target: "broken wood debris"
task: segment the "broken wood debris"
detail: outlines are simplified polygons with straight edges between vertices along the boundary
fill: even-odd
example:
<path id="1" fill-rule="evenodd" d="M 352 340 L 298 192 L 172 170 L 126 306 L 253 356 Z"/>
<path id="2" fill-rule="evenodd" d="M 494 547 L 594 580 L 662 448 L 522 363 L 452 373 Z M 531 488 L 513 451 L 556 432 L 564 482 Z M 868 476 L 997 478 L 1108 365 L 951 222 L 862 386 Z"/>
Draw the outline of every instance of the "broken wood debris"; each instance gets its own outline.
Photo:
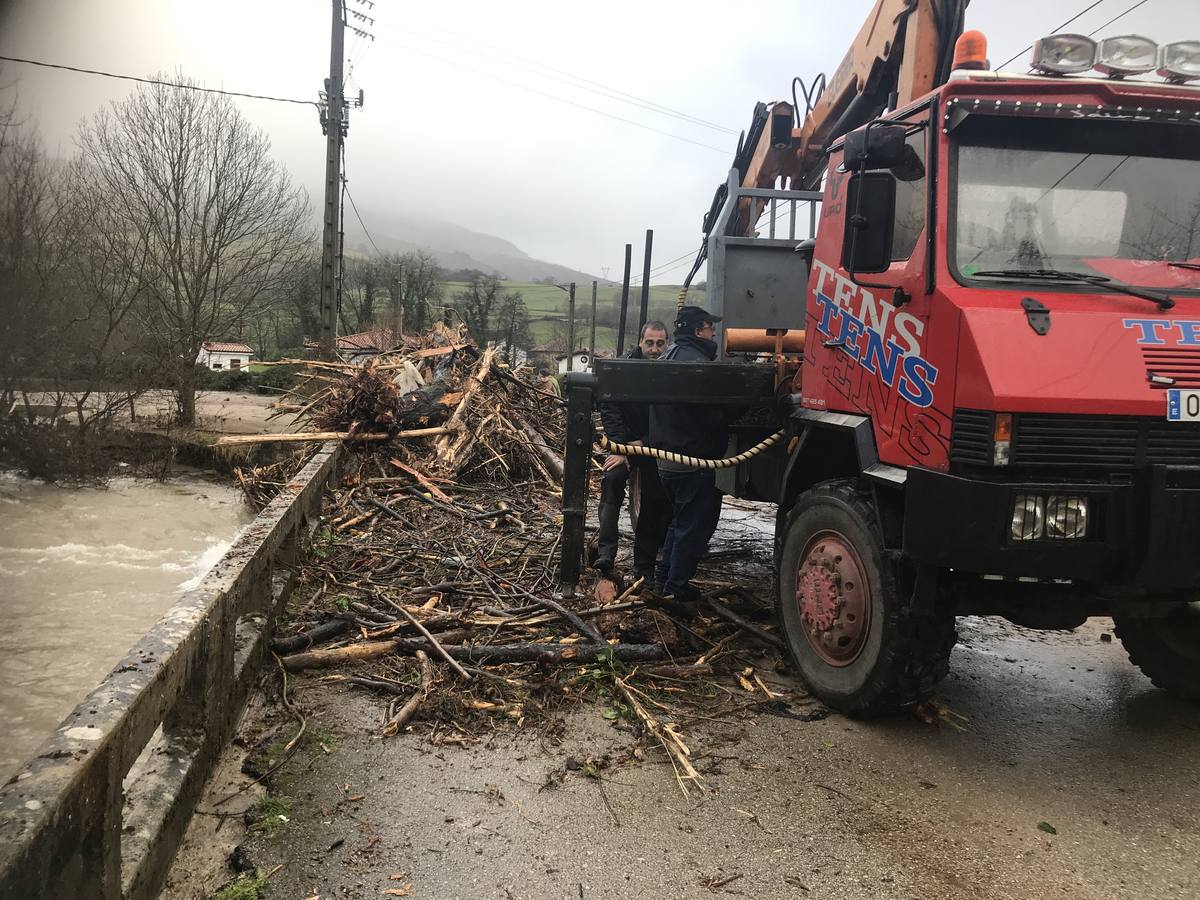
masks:
<path id="1" fill-rule="evenodd" d="M 318 684 L 375 693 L 388 705 L 380 719 L 385 736 L 426 726 L 434 743 L 472 744 L 487 718 L 550 726 L 564 704 L 596 700 L 665 753 L 684 792 L 703 786 L 681 723 L 756 716 L 760 708 L 736 688 L 738 673 L 754 692 L 784 706 L 790 689 L 767 675 L 779 664 L 781 640 L 772 632 L 768 560 L 759 560 L 738 574 L 736 591 L 725 584 L 697 606 L 663 603 L 644 582 L 583 584 L 577 597 L 562 597 L 557 583 L 565 422 L 562 404 L 527 367 L 509 371 L 493 351 L 455 342 L 436 345 L 432 334 L 417 348 L 385 354 L 362 368 L 313 362 L 309 377 L 285 403 L 300 426 L 346 437 L 341 478 L 328 492 L 285 623 L 272 646 L 287 674 L 341 668 L 341 673 L 309 676 Z M 260 497 L 288 480 L 287 467 L 240 470 L 243 489 Z M 722 549 L 720 565 L 739 564 Z"/>

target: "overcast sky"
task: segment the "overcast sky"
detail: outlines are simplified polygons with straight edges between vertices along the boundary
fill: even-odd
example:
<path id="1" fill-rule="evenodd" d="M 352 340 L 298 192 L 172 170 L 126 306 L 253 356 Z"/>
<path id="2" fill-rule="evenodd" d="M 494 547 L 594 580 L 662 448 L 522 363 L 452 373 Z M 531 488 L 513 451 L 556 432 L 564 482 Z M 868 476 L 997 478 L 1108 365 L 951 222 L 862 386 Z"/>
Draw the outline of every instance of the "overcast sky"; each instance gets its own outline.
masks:
<path id="1" fill-rule="evenodd" d="M 373 9 L 352 0 L 348 6 L 375 18 L 373 44 L 347 34 L 347 55 L 354 63 L 348 87 L 365 90 L 365 107 L 353 114 L 347 146 L 347 176 L 361 208 L 393 207 L 426 214 L 508 239 L 536 257 L 619 279 L 624 242 L 634 242 L 637 261 L 645 228 L 655 228 L 655 265 L 693 251 L 715 186 L 727 172 L 737 135 L 748 124 L 755 101 L 788 98 L 792 77 L 833 71 L 874 0 L 781 0 L 734 4 L 704 0 L 610 0 L 606 4 L 480 0 L 415 3 L 375 0 Z M 329 69 L 330 0 L 0 0 L 0 54 L 135 75 L 180 71 L 210 87 L 312 100 Z M 131 82 L 1 63 L 5 83 L 17 78 L 21 102 L 54 153 L 70 154 L 78 121 L 133 90 Z M 986 31 L 992 62 L 1001 62 L 1088 6 L 1092 0 L 973 0 L 966 25 Z M 270 134 L 277 156 L 320 204 L 325 146 L 313 107 L 237 99 L 241 111 Z M 1200 38 L 1200 0 L 1148 0 L 1097 36 L 1136 32 L 1160 41 Z M 730 130 L 722 130 L 615 100 L 581 88 L 574 75 Z M 1088 34 L 1138 1 L 1103 0 L 1067 29 Z M 682 263 L 655 280 L 678 281 L 687 267 Z M 584 106 L 639 123 L 640 128 L 579 107 Z"/>

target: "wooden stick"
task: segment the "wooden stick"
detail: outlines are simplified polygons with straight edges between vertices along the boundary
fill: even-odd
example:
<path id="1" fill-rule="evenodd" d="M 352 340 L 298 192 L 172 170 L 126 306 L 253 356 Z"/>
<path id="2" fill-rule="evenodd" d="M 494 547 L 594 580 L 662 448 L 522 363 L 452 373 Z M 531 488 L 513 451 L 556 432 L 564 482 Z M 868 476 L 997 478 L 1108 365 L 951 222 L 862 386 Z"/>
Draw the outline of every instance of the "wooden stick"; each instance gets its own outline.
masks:
<path id="1" fill-rule="evenodd" d="M 416 711 L 420 704 L 427 696 L 432 685 L 433 671 L 427 655 L 424 651 L 418 650 L 416 656 L 420 663 L 422 672 L 420 688 L 405 704 L 385 725 L 382 731 L 383 736 L 387 737 L 394 736 L 406 725 Z"/>
<path id="2" fill-rule="evenodd" d="M 688 797 L 687 790 L 677 770 L 682 769 L 685 776 L 697 785 L 701 784 L 701 776 L 690 761 L 690 751 L 676 730 L 673 723 L 663 725 L 648 712 L 624 680 L 614 677 L 612 682 L 621 692 L 637 717 L 641 720 L 648 731 L 658 739 L 677 768 L 676 774 L 682 792 Z"/>
<path id="3" fill-rule="evenodd" d="M 373 659 L 394 652 L 406 652 L 410 654 L 419 649 L 424 650 L 431 646 L 424 638 L 369 641 L 337 648 L 321 650 L 313 650 L 282 657 L 281 662 L 287 671 L 294 672 L 312 668 L 325 668 L 356 661 Z M 439 639 L 444 642 L 465 640 L 470 634 L 469 630 L 459 629 L 440 634 Z"/>
<path id="4" fill-rule="evenodd" d="M 425 437 L 447 434 L 452 429 L 442 426 L 404 430 L 394 434 L 382 433 L 318 432 L 284 433 L 248 435 L 230 435 L 219 438 L 215 445 L 223 446 L 270 443 L 318 442 L 332 440 L 367 441 L 386 441 L 393 438 L 403 439 Z"/>
<path id="5" fill-rule="evenodd" d="M 446 424 L 447 433 L 440 438 L 435 446 L 436 456 L 452 464 L 455 456 L 465 441 L 452 439 L 449 432 L 464 430 L 463 423 L 468 405 L 490 371 L 495 352 L 494 348 L 489 347 L 483 354 L 472 376 L 467 382 L 462 398 Z"/>
<path id="6" fill-rule="evenodd" d="M 715 614 L 744 630 L 750 635 L 771 646 L 781 649 L 787 648 L 784 641 L 777 636 L 766 631 L 736 614 L 712 598 L 705 598 L 704 603 Z"/>
<path id="7" fill-rule="evenodd" d="M 447 651 L 443 646 L 402 604 L 390 604 L 404 615 L 417 630 L 432 644 L 434 648 L 459 675 L 464 681 L 470 681 L 472 677 Z"/>
<path id="8" fill-rule="evenodd" d="M 450 506 L 454 506 L 454 501 L 422 473 L 406 464 L 400 460 L 395 458 L 389 458 L 390 464 L 405 472 L 413 477 L 427 490 L 434 496 Z"/>
<path id="9" fill-rule="evenodd" d="M 557 479 L 557 484 L 563 481 L 564 465 L 562 458 L 549 446 L 542 435 L 534 428 L 514 408 L 509 410 L 509 415 L 513 422 L 523 431 L 551 474 Z"/>

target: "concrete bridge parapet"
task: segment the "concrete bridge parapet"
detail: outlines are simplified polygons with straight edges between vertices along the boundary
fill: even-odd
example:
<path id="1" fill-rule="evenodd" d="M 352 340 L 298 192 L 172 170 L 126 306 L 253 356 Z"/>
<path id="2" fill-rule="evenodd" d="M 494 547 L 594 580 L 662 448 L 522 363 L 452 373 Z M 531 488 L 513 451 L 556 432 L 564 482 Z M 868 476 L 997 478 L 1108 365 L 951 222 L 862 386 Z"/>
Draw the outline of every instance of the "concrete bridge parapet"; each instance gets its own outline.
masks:
<path id="1" fill-rule="evenodd" d="M 136 899 L 155 898 L 214 763 L 240 713 L 253 675 L 265 657 L 277 614 L 292 588 L 296 560 L 311 522 L 316 519 L 326 485 L 335 474 L 340 447 L 327 443 L 252 523 L 195 590 L 188 591 L 63 722 L 35 756 L 0 791 L 0 897 Z"/>

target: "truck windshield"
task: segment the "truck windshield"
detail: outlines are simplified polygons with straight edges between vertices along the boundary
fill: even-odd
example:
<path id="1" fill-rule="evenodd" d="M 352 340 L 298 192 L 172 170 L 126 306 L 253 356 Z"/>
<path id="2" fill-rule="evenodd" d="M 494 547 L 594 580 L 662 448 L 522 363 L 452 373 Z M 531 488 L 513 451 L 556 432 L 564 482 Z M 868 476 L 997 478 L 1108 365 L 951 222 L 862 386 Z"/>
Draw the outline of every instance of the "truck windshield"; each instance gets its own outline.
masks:
<path id="1" fill-rule="evenodd" d="M 995 286 L 995 279 L 973 278 L 975 272 L 1001 270 L 1051 270 L 1106 277 L 1127 284 L 1180 294 L 1200 290 L 1200 264 L 1200 246 L 1200 130 L 1195 127 L 1065 121 L 976 115 L 962 125 L 955 152 L 954 243 L 950 257 L 961 281 Z M 1100 278 L 1093 289 L 1106 290 Z"/>

